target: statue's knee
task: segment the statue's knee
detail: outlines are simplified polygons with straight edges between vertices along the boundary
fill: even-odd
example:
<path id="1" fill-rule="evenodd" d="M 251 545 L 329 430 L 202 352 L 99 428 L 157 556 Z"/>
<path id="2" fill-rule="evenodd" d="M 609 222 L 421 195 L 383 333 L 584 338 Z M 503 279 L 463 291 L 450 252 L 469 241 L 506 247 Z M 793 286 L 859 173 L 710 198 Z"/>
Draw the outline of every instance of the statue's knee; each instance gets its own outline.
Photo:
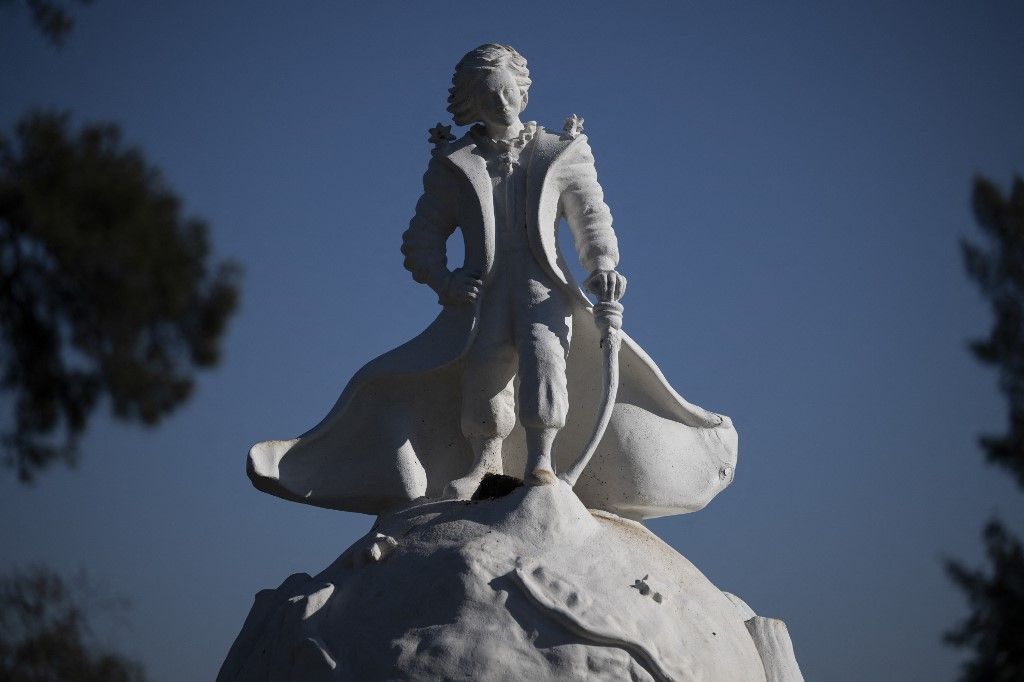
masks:
<path id="1" fill-rule="evenodd" d="M 525 368 L 520 377 L 520 420 L 525 428 L 551 428 L 560 429 L 565 425 L 568 411 L 568 394 L 565 364 L 559 347 L 555 346 L 549 349 L 537 348 L 531 355 L 530 362 L 520 365 Z"/>
<path id="2" fill-rule="evenodd" d="M 504 439 L 510 434 L 516 423 L 514 404 L 512 397 L 508 395 L 508 400 L 494 401 L 465 406 L 462 413 L 461 424 L 463 435 L 470 440 L 483 440 L 495 438 Z"/>
<path id="3" fill-rule="evenodd" d="M 525 429 L 560 429 L 565 426 L 568 412 L 568 398 L 565 390 L 555 386 L 547 385 L 536 391 L 531 392 L 521 391 L 520 408 L 520 420 Z"/>

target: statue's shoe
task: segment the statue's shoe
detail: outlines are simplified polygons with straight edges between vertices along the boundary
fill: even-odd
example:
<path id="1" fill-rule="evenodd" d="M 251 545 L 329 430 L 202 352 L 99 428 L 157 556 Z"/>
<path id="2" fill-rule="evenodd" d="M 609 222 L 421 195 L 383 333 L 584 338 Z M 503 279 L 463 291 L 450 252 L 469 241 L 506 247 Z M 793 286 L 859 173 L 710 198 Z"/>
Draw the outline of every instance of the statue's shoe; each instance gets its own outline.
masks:
<path id="1" fill-rule="evenodd" d="M 537 468 L 528 474 L 524 484 L 531 486 L 550 485 L 554 485 L 558 480 L 553 471 L 547 468 Z"/>
<path id="2" fill-rule="evenodd" d="M 451 481 L 445 488 L 440 497 L 441 500 L 470 500 L 479 487 L 484 477 L 490 473 L 494 473 L 483 469 L 472 471 L 465 476 Z"/>

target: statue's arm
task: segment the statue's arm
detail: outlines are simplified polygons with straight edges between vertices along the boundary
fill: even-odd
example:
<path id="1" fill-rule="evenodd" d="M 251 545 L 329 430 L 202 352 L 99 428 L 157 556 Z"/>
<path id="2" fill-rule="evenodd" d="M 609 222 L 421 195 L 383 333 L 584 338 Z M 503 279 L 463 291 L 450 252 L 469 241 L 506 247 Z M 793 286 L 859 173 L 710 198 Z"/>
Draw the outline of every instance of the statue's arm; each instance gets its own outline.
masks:
<path id="1" fill-rule="evenodd" d="M 598 271 L 614 271 L 619 260 L 617 240 L 613 229 L 611 212 L 604 200 L 604 193 L 598 181 L 593 154 L 585 138 L 575 143 L 560 164 L 560 177 L 562 189 L 560 200 L 561 210 L 572 234 L 581 263 L 591 273 Z"/>
<path id="2" fill-rule="evenodd" d="M 450 274 L 447 265 L 446 241 L 457 226 L 456 198 L 458 189 L 451 172 L 436 158 L 432 158 L 423 179 L 424 190 L 416 205 L 415 214 L 410 222 L 409 228 L 404 232 L 401 250 L 405 257 L 403 266 L 411 272 L 415 281 L 426 284 L 441 295 L 444 291 Z"/>

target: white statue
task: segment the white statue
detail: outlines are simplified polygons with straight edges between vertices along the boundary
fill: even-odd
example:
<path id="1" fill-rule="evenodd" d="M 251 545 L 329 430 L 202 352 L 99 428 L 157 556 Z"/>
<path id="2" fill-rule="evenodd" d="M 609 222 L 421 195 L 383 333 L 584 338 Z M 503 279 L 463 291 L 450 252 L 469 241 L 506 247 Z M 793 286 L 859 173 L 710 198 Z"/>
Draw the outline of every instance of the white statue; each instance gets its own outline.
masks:
<path id="1" fill-rule="evenodd" d="M 647 353 L 617 328 L 626 281 L 616 270 L 620 253 L 581 118 L 571 115 L 560 134 L 520 119 L 531 83 L 524 58 L 509 46 L 486 44 L 468 53 L 456 66 L 448 107 L 457 125 L 475 124 L 457 141 L 441 123 L 430 131 L 434 149 L 424 177 L 424 191 L 402 243 L 406 269 L 437 292 L 443 309 L 433 323 L 416 338 L 368 363 L 353 377 L 327 418 L 299 439 L 261 442 L 251 449 L 248 472 L 257 488 L 282 497 L 325 507 L 375 514 L 422 496 L 469 498 L 487 473 L 523 475 L 528 484 L 552 483 L 559 472 L 588 506 L 637 519 L 696 511 L 732 481 L 737 449 L 736 434 L 728 418 L 692 405 L 673 390 Z M 576 284 L 557 247 L 556 230 L 563 217 L 571 231 L 580 260 L 590 274 L 585 286 L 599 298 L 597 327 L 591 303 Z M 444 245 L 457 227 L 465 242 L 465 264 L 449 271 Z M 621 341 L 619 378 L 608 387 L 608 362 Z M 587 448 L 596 415 L 602 414 L 608 429 Z M 602 338 L 611 335 L 614 349 L 602 351 Z"/>
<path id="2" fill-rule="evenodd" d="M 218 675 L 218 682 L 417 680 L 600 680 L 754 682 L 803 682 L 784 622 L 758 616 L 742 600 L 721 590 L 635 519 L 699 510 L 732 480 L 737 441 L 729 419 L 689 404 L 672 389 L 651 359 L 620 329 L 626 280 L 616 270 L 620 254 L 581 118 L 573 114 L 560 134 L 520 120 L 530 83 L 525 59 L 509 46 L 486 44 L 465 55 L 455 70 L 449 108 L 456 124 L 475 124 L 457 141 L 440 122 L 430 133 L 434 148 L 415 215 L 402 240 L 406 268 L 437 292 L 443 311 L 418 337 L 368 363 L 352 378 L 328 417 L 299 439 L 258 443 L 250 452 L 248 474 L 258 489 L 304 503 L 379 515 L 369 533 L 318 575 L 294 574 L 275 589 L 260 592 Z M 591 306 L 557 251 L 556 229 L 564 217 L 588 276 L 585 285 L 600 301 Z M 450 271 L 444 245 L 457 228 L 465 241 L 465 263 Z"/>

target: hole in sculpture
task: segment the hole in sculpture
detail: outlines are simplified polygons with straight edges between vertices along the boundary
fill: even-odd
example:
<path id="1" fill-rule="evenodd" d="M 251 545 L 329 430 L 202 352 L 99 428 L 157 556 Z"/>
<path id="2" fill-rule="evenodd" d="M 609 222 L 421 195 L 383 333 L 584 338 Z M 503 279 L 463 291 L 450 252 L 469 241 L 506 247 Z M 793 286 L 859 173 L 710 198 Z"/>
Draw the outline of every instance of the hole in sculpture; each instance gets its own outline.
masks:
<path id="1" fill-rule="evenodd" d="M 486 474 L 483 478 L 479 486 L 472 496 L 473 501 L 496 499 L 507 495 L 517 488 L 523 486 L 523 481 L 514 477 L 502 474 Z"/>

